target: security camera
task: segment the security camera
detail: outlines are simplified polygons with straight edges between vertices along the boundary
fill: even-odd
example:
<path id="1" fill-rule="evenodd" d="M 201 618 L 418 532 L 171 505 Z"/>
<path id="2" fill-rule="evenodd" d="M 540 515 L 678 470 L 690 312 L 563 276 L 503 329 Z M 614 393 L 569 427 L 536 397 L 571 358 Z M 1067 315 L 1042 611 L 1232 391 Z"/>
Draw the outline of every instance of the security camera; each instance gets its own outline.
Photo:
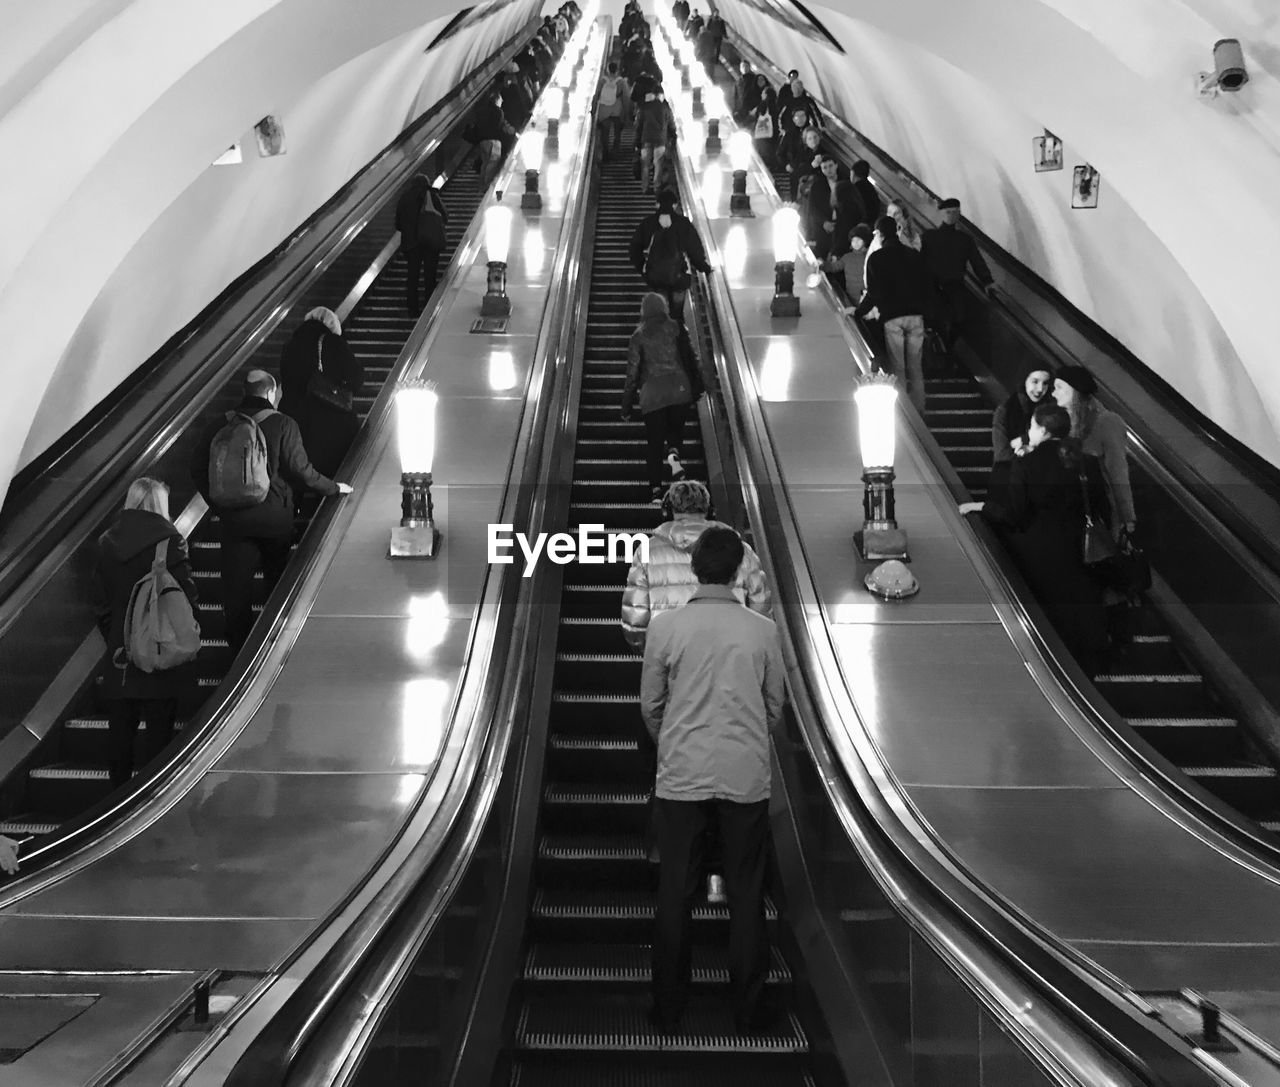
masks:
<path id="1" fill-rule="evenodd" d="M 1217 40 L 1213 49 L 1214 72 L 1200 72 L 1198 80 L 1198 90 L 1203 97 L 1215 97 L 1219 91 L 1238 92 L 1249 79 L 1239 41 L 1233 37 Z"/>

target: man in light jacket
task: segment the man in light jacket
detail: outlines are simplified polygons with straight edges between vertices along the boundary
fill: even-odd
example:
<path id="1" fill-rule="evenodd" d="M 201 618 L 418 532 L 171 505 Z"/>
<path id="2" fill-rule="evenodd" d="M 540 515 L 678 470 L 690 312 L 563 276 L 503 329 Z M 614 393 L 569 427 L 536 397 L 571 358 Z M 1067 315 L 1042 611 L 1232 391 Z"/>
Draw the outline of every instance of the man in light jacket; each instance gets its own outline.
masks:
<path id="1" fill-rule="evenodd" d="M 690 913 L 699 889 L 706 831 L 716 824 L 723 844 L 724 873 L 730 913 L 730 977 L 736 1029 L 752 1034 L 767 1025 L 762 999 L 769 954 L 764 912 L 764 886 L 769 836 L 770 732 L 781 722 L 785 698 L 783 662 L 773 622 L 738 603 L 731 587 L 745 555 L 741 539 L 731 528 L 715 527 L 703 533 L 694 549 L 691 566 L 700 586 L 684 607 L 657 616 L 649 627 L 641 685 L 641 710 L 647 728 L 659 748 L 655 791 L 661 860 L 653 954 L 653 1003 L 649 1022 L 664 1034 L 677 1031 L 688 995 L 690 963 Z"/>

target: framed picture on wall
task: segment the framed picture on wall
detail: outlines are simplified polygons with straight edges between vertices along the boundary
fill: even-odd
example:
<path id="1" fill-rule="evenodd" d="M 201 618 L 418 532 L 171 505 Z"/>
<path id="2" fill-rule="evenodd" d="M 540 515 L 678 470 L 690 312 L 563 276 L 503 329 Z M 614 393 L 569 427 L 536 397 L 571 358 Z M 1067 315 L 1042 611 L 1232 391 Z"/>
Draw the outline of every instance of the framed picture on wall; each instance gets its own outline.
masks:
<path id="1" fill-rule="evenodd" d="M 1087 163 L 1075 167 L 1073 171 L 1072 200 L 1071 205 L 1073 209 L 1097 208 L 1098 200 L 1100 185 L 1100 176 L 1097 170 Z"/>
<path id="2" fill-rule="evenodd" d="M 283 128 L 278 119 L 271 114 L 261 119 L 255 126 L 255 132 L 260 156 L 264 158 L 271 157 L 285 153 L 285 140 Z"/>
<path id="3" fill-rule="evenodd" d="M 1062 141 L 1046 130 L 1044 135 L 1033 138 L 1033 161 L 1036 172 L 1054 171 L 1064 169 Z"/>

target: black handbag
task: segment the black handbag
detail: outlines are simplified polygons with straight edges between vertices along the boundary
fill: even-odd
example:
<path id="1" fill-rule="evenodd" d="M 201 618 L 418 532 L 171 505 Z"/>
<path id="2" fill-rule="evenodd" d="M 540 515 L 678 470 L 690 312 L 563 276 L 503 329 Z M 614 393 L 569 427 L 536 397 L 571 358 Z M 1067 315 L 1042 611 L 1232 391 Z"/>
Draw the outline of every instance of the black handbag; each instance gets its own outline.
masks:
<path id="1" fill-rule="evenodd" d="M 1097 567 L 1114 559 L 1117 553 L 1117 546 L 1108 526 L 1093 517 L 1087 477 L 1082 466 L 1079 474 L 1084 510 L 1084 527 L 1082 543 L 1082 562 L 1087 567 Z"/>
<path id="2" fill-rule="evenodd" d="M 1111 584 L 1115 590 L 1131 598 L 1140 596 L 1152 587 L 1152 573 L 1150 560 L 1143 549 L 1139 547 L 1127 530 L 1122 530 L 1111 569 Z"/>
<path id="3" fill-rule="evenodd" d="M 309 396 L 331 407 L 344 412 L 352 412 L 354 407 L 354 393 L 346 386 L 336 381 L 323 371 L 323 335 L 317 340 L 317 370 L 309 380 L 307 390 Z"/>

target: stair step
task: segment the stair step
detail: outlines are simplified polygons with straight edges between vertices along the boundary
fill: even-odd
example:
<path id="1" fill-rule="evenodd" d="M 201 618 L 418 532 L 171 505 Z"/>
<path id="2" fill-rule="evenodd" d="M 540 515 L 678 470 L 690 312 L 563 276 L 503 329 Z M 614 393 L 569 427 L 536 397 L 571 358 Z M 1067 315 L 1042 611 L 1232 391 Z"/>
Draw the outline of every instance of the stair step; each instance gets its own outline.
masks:
<path id="1" fill-rule="evenodd" d="M 550 944 L 538 943 L 527 953 L 522 977 L 527 981 L 617 984 L 622 983 L 647 983 L 651 981 L 651 945 L 578 943 Z M 727 984 L 729 980 L 727 948 L 700 944 L 693 949 L 691 979 L 694 984 Z M 791 981 L 791 971 L 775 947 L 771 953 L 768 984 L 780 984 Z"/>

